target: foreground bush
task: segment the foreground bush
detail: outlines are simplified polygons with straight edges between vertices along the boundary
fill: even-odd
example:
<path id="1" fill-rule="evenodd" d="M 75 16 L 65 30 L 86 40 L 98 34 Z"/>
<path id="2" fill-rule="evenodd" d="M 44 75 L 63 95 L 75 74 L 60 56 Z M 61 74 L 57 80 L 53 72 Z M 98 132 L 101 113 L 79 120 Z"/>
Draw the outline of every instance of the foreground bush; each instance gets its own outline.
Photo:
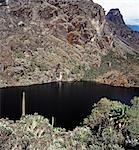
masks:
<path id="1" fill-rule="evenodd" d="M 139 98 L 135 97 L 132 101 L 133 106 L 129 107 L 117 101 L 111 101 L 105 98 L 101 99 L 98 103 L 94 105 L 91 113 L 88 117 L 84 119 L 83 127 L 77 127 L 72 131 L 66 131 L 65 129 L 53 127 L 49 122 L 50 121 L 42 116 L 36 115 L 29 115 L 22 117 L 19 121 L 15 122 L 5 119 L 0 119 L 0 150 L 24 150 L 22 149 L 29 150 L 122 150 L 126 149 L 139 150 Z"/>

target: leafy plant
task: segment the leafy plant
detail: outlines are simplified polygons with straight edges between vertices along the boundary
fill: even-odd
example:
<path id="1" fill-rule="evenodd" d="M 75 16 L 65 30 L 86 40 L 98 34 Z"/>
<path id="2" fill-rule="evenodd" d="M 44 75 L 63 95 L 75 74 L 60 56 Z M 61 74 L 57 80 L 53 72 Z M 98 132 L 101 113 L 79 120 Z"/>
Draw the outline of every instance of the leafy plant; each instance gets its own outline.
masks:
<path id="1" fill-rule="evenodd" d="M 77 127 L 71 131 L 67 131 L 59 127 L 54 127 L 50 124 L 48 119 L 47 119 L 42 116 L 36 114 L 23 116 L 19 121 L 14 122 L 7 119 L 0 119 L 0 149 L 4 149 L 9 150 L 14 149 L 23 150 L 21 149 L 38 150 L 68 150 L 72 149 L 83 150 L 123 150 L 129 147 L 133 149 L 137 149 L 139 144 L 139 98 L 135 97 L 132 101 L 132 106 L 130 107 L 123 104 L 117 101 L 112 101 L 106 98 L 102 98 L 98 103 L 93 105 L 91 114 L 86 118 L 84 120 L 84 125 L 81 127 Z"/>

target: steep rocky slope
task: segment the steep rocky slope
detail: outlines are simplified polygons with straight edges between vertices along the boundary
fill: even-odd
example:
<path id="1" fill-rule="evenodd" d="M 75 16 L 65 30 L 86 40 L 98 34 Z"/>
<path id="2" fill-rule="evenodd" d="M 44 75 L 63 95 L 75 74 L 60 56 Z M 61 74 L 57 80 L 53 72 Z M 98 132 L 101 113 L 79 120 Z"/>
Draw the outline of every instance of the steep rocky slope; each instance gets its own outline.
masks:
<path id="1" fill-rule="evenodd" d="M 109 23 L 110 28 L 111 26 L 111 32 L 112 30 L 113 34 L 117 35 L 120 39 L 128 45 L 135 49 L 138 54 L 139 52 L 139 32 L 135 31 L 134 31 L 127 26 L 124 21 L 123 18 L 122 14 L 121 14 L 119 9 L 111 9 L 107 15 L 106 14 L 106 19 Z"/>
<path id="2" fill-rule="evenodd" d="M 73 0 L 75 1 L 65 0 L 60 1 L 54 0 L 9 0 L 8 3 L 0 6 L 0 79 L 0 86 L 10 86 L 34 84 L 43 83 L 62 80 L 63 81 L 86 80 L 95 80 L 103 82 L 103 80 L 100 81 L 104 74 L 116 68 L 119 72 L 123 71 L 123 76 L 126 77 L 127 82 L 120 82 L 118 85 L 124 86 L 137 85 L 139 84 L 137 80 L 139 73 L 137 69 L 132 73 L 131 69 L 133 70 L 138 64 L 136 49 L 122 41 L 118 36 L 114 35 L 111 29 L 112 23 L 106 22 L 104 9 L 99 5 L 90 0 Z M 133 76 L 133 81 L 131 82 L 128 75 Z M 135 60 L 131 60 L 127 56 L 134 57 Z M 128 71 L 124 71 L 126 67 Z"/>
<path id="3" fill-rule="evenodd" d="M 111 70 L 103 74 L 102 76 L 98 77 L 96 81 L 108 84 L 119 86 L 119 85 L 130 86 L 138 86 L 139 84 L 139 32 L 131 30 L 125 23 L 119 9 L 111 9 L 106 16 L 106 22 L 104 31 L 108 34 L 108 33 L 113 35 L 113 39 L 114 45 L 113 50 L 117 53 L 119 53 L 119 58 L 111 55 L 109 58 L 107 54 L 106 58 L 110 60 L 111 59 L 110 57 L 112 56 L 114 60 L 112 60 L 115 65 Z M 121 53 L 124 57 L 124 59 L 121 59 L 120 57 Z M 119 66 L 117 62 L 119 61 Z"/>

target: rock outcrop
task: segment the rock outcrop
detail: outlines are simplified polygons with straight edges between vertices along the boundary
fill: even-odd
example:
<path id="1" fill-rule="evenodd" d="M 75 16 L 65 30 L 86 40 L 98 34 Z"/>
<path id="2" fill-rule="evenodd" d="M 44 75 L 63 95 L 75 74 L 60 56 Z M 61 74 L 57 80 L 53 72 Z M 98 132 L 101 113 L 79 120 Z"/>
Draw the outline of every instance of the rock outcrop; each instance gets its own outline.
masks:
<path id="1" fill-rule="evenodd" d="M 112 22 L 117 25 L 124 26 L 125 26 L 125 22 L 124 22 L 122 14 L 121 14 L 119 9 L 111 9 L 106 16 L 106 19 Z"/>
<path id="2" fill-rule="evenodd" d="M 136 52 L 139 53 L 139 32 L 135 31 L 134 31 L 128 27 L 125 23 L 123 19 L 123 17 L 119 9 L 111 9 L 106 16 L 106 19 L 109 24 L 110 29 L 111 27 L 111 33 L 112 31 L 114 35 L 118 36 L 118 38 L 128 45 L 135 49 Z"/>

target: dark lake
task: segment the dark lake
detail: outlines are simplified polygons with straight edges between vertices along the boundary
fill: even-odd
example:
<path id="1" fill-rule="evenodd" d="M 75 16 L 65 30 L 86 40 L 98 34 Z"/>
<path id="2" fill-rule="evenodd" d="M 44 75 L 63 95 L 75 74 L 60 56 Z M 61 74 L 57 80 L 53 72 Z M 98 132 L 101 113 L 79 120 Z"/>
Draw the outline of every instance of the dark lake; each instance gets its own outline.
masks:
<path id="1" fill-rule="evenodd" d="M 7 118 L 15 120 L 19 119 L 21 117 L 22 107 L 22 92 L 25 91 L 26 95 L 26 114 L 34 114 L 35 112 L 48 118 L 49 118 L 51 122 L 52 115 L 55 119 L 55 126 L 64 127 L 68 129 L 73 128 L 81 123 L 85 117 L 91 113 L 92 105 L 100 100 L 100 98 L 105 97 L 106 97 L 113 100 L 118 100 L 122 102 L 123 103 L 130 105 L 130 100 L 135 96 L 139 96 L 139 88 L 132 88 L 114 87 L 102 84 L 98 84 L 93 82 L 87 82 L 83 81 L 81 82 L 71 82 L 49 83 L 40 85 L 36 85 L 21 87 L 14 87 L 4 88 L 0 89 L 0 117 Z"/>

